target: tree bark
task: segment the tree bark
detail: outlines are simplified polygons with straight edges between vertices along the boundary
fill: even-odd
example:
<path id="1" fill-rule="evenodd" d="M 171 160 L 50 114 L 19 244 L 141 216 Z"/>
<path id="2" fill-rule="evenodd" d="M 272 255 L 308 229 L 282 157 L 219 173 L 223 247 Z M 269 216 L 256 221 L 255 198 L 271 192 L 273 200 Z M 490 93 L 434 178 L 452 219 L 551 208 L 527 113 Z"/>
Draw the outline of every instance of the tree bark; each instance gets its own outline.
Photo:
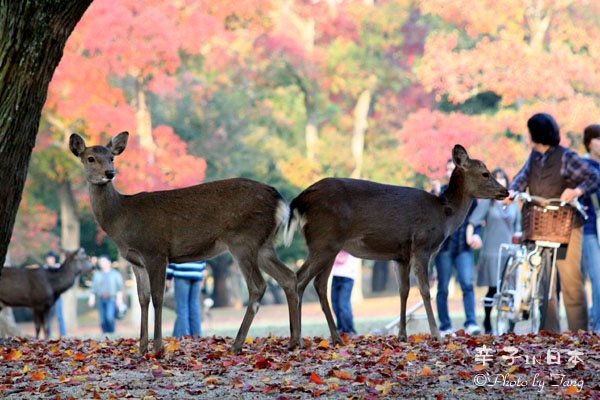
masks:
<path id="1" fill-rule="evenodd" d="M 38 129 L 42 109 L 45 102 L 49 83 L 62 56 L 66 41 L 92 0 L 72 0 L 68 2 L 53 0 L 22 1 L 0 0 L 0 172 L 0 188 L 0 272 L 5 258 L 27 174 L 28 166 Z"/>
<path id="2" fill-rule="evenodd" d="M 210 261 L 211 268 L 213 273 L 214 283 L 214 291 L 213 293 L 214 307 L 242 307 L 242 300 L 239 291 L 234 289 L 234 287 L 238 287 L 237 280 L 235 276 L 239 270 L 235 264 L 231 264 L 228 257 L 221 256 Z"/>
<path id="3" fill-rule="evenodd" d="M 374 264 L 373 269 L 371 286 L 372 292 L 380 292 L 386 290 L 390 274 L 389 272 L 390 268 L 390 263 L 387 261 L 376 261 Z"/>
<path id="4" fill-rule="evenodd" d="M 353 172 L 351 173 L 351 177 L 357 179 L 361 178 L 362 171 L 365 133 L 368 127 L 368 116 L 371 99 L 371 92 L 368 88 L 360 94 L 354 109 L 354 124 L 352 140 L 352 154 L 354 159 L 355 165 Z"/>
<path id="5" fill-rule="evenodd" d="M 316 162 L 317 160 L 318 134 L 318 130 L 317 125 L 315 121 L 316 119 L 313 111 L 307 108 L 306 112 L 307 114 L 307 120 L 305 128 L 305 136 L 307 152 L 307 159 L 312 162 Z"/>
<path id="6" fill-rule="evenodd" d="M 15 321 L 13 313 L 12 308 L 8 307 L 4 307 L 0 312 L 0 338 L 15 336 L 21 336 L 21 332 L 18 327 Z"/>
<path id="7" fill-rule="evenodd" d="M 138 81 L 135 86 L 136 94 L 136 99 L 135 104 L 136 112 L 137 134 L 139 138 L 140 145 L 149 151 L 150 157 L 148 161 L 153 165 L 155 161 L 154 156 L 157 147 L 152 135 L 152 122 L 150 110 L 148 106 L 146 95 L 144 88 L 143 83 Z"/>
<path id="8" fill-rule="evenodd" d="M 69 181 L 63 180 L 58 185 L 58 197 L 60 209 L 61 229 L 61 245 L 63 249 L 71 251 L 77 250 L 80 246 L 80 224 L 75 201 L 71 186 Z M 78 327 L 77 312 L 77 298 L 76 293 L 78 280 L 74 286 L 62 294 L 63 304 L 63 313 L 66 329 L 72 329 Z"/>

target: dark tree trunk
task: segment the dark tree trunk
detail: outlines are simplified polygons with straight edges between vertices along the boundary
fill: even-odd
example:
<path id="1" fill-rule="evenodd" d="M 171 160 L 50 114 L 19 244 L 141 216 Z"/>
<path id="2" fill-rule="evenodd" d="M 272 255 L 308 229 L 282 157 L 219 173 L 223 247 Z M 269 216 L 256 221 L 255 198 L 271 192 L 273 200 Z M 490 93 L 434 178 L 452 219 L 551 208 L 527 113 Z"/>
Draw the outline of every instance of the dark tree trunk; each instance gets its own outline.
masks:
<path id="1" fill-rule="evenodd" d="M 222 307 L 241 306 L 241 296 L 238 289 L 237 291 L 238 283 L 234 276 L 239 270 L 236 265 L 231 263 L 231 258 L 225 255 L 222 255 L 209 261 L 213 273 L 214 283 L 214 290 L 212 295 L 215 307 Z"/>
<path id="2" fill-rule="evenodd" d="M 70 181 L 64 180 L 58 183 L 58 197 L 60 209 L 61 229 L 61 245 L 63 249 L 70 251 L 74 251 L 80 248 L 80 223 L 77 211 L 77 206 L 71 186 Z M 65 323 L 67 329 L 72 329 L 78 327 L 77 312 L 77 300 L 76 291 L 77 285 L 73 285 L 71 288 L 62 294 L 63 306 L 63 312 Z"/>
<path id="3" fill-rule="evenodd" d="M 68 1 L 50 0 L 25 1 L 15 0 L 0 0 L 0 172 L 0 239 L 0 273 L 5 258 L 22 193 L 30 159 L 38 129 L 42 109 L 45 102 L 49 83 L 62 56 L 65 43 L 92 0 L 72 0 Z"/>
<path id="4" fill-rule="evenodd" d="M 373 266 L 372 281 L 372 292 L 378 292 L 385 291 L 389 280 L 389 276 L 390 264 L 388 261 L 376 261 Z"/>

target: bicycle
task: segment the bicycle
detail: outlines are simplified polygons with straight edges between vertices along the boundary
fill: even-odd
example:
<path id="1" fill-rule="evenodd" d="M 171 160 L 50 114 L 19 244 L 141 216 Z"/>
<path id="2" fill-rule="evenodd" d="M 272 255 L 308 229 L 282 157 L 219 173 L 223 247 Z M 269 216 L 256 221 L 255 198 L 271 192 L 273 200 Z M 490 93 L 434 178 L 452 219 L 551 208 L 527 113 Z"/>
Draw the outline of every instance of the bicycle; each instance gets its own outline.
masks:
<path id="1" fill-rule="evenodd" d="M 569 242 L 573 224 L 578 212 L 585 221 L 588 217 L 582 206 L 576 199 L 569 203 L 562 202 L 558 199 L 547 199 L 518 192 L 515 197 L 524 202 L 521 212 L 522 218 L 522 239 L 516 243 L 501 245 L 499 250 L 498 269 L 498 291 L 492 300 L 487 298 L 483 301 L 492 301 L 497 311 L 496 334 L 503 334 L 513 332 L 518 322 L 530 320 L 532 333 L 538 333 L 546 323 L 549 303 L 556 294 L 554 288 L 557 275 L 556 264 L 558 249 Z"/>

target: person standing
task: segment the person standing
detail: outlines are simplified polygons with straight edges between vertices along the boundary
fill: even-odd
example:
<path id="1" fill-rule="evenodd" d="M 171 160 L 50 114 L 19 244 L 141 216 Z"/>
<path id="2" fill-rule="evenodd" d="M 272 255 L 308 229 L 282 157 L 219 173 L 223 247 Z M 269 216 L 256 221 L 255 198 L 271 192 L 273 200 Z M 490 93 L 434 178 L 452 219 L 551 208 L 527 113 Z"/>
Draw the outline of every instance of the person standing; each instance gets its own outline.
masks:
<path id="1" fill-rule="evenodd" d="M 600 218 L 600 200 L 599 191 L 585 196 L 582 201 L 588 215 L 588 219 L 583 228 L 582 259 L 582 269 L 585 265 L 590 278 L 592 289 L 591 327 L 594 332 L 600 332 L 600 255 L 599 234 L 597 226 L 598 218 Z M 600 125 L 597 124 L 588 126 L 584 130 L 583 141 L 589 156 L 584 159 L 591 168 L 600 174 Z"/>
<path id="2" fill-rule="evenodd" d="M 448 295 L 449 283 L 454 267 L 463 293 L 463 304 L 466 319 L 464 325 L 466 332 L 472 335 L 480 334 L 481 328 L 476 324 L 474 283 L 474 262 L 471 247 L 480 247 L 479 227 L 477 227 L 477 235 L 472 237 L 472 242 L 468 244 L 466 234 L 467 222 L 477 204 L 477 200 L 474 199 L 463 224 L 443 242 L 435 259 L 435 264 L 438 280 L 436 299 L 437 310 L 440 323 L 439 329 L 442 336 L 455 333 L 450 319 L 447 299 Z M 453 160 L 448 160 L 446 167 L 446 175 L 449 180 L 455 167 Z M 442 193 L 447 189 L 448 185 L 444 185 L 441 189 Z"/>
<path id="3" fill-rule="evenodd" d="M 559 127 L 551 114 L 539 113 L 532 116 L 527 122 L 532 150 L 528 159 L 509 186 L 510 197 L 504 201 L 509 202 L 515 191 L 522 192 L 528 189 L 531 195 L 547 198 L 557 198 L 566 203 L 580 196 L 594 193 L 599 189 L 600 179 L 598 173 L 573 151 L 560 145 Z M 567 249 L 566 258 L 557 260 L 560 288 L 563 293 L 569 331 L 588 330 L 588 308 L 583 276 L 580 268 L 582 244 L 582 227 L 580 223 L 576 223 L 572 230 Z M 561 332 L 557 296 L 553 296 L 548 305 L 548 314 L 543 329 L 556 332 Z"/>
<path id="4" fill-rule="evenodd" d="M 201 337 L 201 316 L 200 301 L 199 297 L 200 293 L 200 285 L 203 278 L 206 265 L 204 260 L 199 262 L 191 262 L 179 264 L 169 264 L 167 270 L 167 287 L 170 287 L 171 280 L 174 279 L 174 291 L 176 304 L 175 309 L 177 315 L 173 331 L 173 336 L 177 338 L 196 335 Z"/>
<path id="5" fill-rule="evenodd" d="M 66 336 L 66 328 L 62 310 L 63 302 L 60 295 L 52 307 L 48 319 L 48 336 L 51 337 L 51 329 L 52 321 L 56 315 L 59 328 L 59 333 L 60 337 Z M 43 268 L 50 269 L 58 269 L 62 266 L 58 263 L 59 257 L 54 251 L 49 251 L 46 255 L 46 263 Z"/>
<path id="6" fill-rule="evenodd" d="M 481 199 L 468 220 L 467 233 L 467 242 L 472 242 L 472 236 L 476 235 L 473 228 L 485 224 L 485 229 L 481 251 L 479 255 L 477 281 L 477 286 L 488 287 L 486 299 L 493 299 L 497 291 L 498 275 L 498 259 L 500 246 L 504 243 L 511 244 L 513 233 L 521 231 L 520 218 L 520 211 L 517 203 L 512 203 L 508 205 L 493 199 Z M 488 334 L 492 333 L 491 314 L 493 301 L 484 300 L 485 317 L 483 322 L 484 332 Z M 506 188 L 509 182 L 508 176 L 503 169 L 498 168 L 491 172 L 493 177 Z"/>
<path id="7" fill-rule="evenodd" d="M 356 333 L 353 320 L 353 314 L 351 302 L 351 294 L 358 270 L 358 260 L 347 252 L 340 251 L 335 260 L 332 271 L 331 296 L 332 306 L 337 322 L 337 330 L 340 335 L 345 334 L 353 337 Z"/>
<path id="8" fill-rule="evenodd" d="M 88 303 L 91 308 L 96 304 L 98 309 L 102 332 L 105 333 L 115 333 L 115 319 L 117 308 L 123 304 L 123 280 L 121 274 L 117 270 L 112 268 L 112 262 L 107 255 L 103 255 L 98 258 L 99 270 L 95 272 L 92 279 L 91 292 Z"/>

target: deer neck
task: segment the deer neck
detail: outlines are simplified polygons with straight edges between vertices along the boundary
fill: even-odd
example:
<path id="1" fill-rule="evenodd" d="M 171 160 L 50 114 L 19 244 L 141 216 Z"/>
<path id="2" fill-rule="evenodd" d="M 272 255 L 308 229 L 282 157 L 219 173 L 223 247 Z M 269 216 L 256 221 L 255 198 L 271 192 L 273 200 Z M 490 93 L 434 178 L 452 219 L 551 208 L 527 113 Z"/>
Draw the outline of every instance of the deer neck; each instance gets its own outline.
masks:
<path id="1" fill-rule="evenodd" d="M 48 278 L 54 293 L 56 297 L 57 297 L 64 292 L 70 288 L 73 284 L 77 275 L 75 268 L 73 266 L 74 263 L 72 259 L 67 259 L 63 265 L 59 269 L 46 271 L 49 278 Z"/>
<path id="2" fill-rule="evenodd" d="M 103 185 L 90 184 L 90 197 L 92 210 L 98 223 L 105 232 L 109 233 L 112 225 L 121 213 L 122 201 L 123 196 L 116 190 L 111 182 Z"/>
<path id="3" fill-rule="evenodd" d="M 464 220 L 471 206 L 473 199 L 474 198 L 466 193 L 466 183 L 464 174 L 459 171 L 455 171 L 452 175 L 447 189 L 440 195 L 444 204 L 444 211 L 447 218 L 446 223 L 450 230 L 452 232 L 460 226 Z"/>

